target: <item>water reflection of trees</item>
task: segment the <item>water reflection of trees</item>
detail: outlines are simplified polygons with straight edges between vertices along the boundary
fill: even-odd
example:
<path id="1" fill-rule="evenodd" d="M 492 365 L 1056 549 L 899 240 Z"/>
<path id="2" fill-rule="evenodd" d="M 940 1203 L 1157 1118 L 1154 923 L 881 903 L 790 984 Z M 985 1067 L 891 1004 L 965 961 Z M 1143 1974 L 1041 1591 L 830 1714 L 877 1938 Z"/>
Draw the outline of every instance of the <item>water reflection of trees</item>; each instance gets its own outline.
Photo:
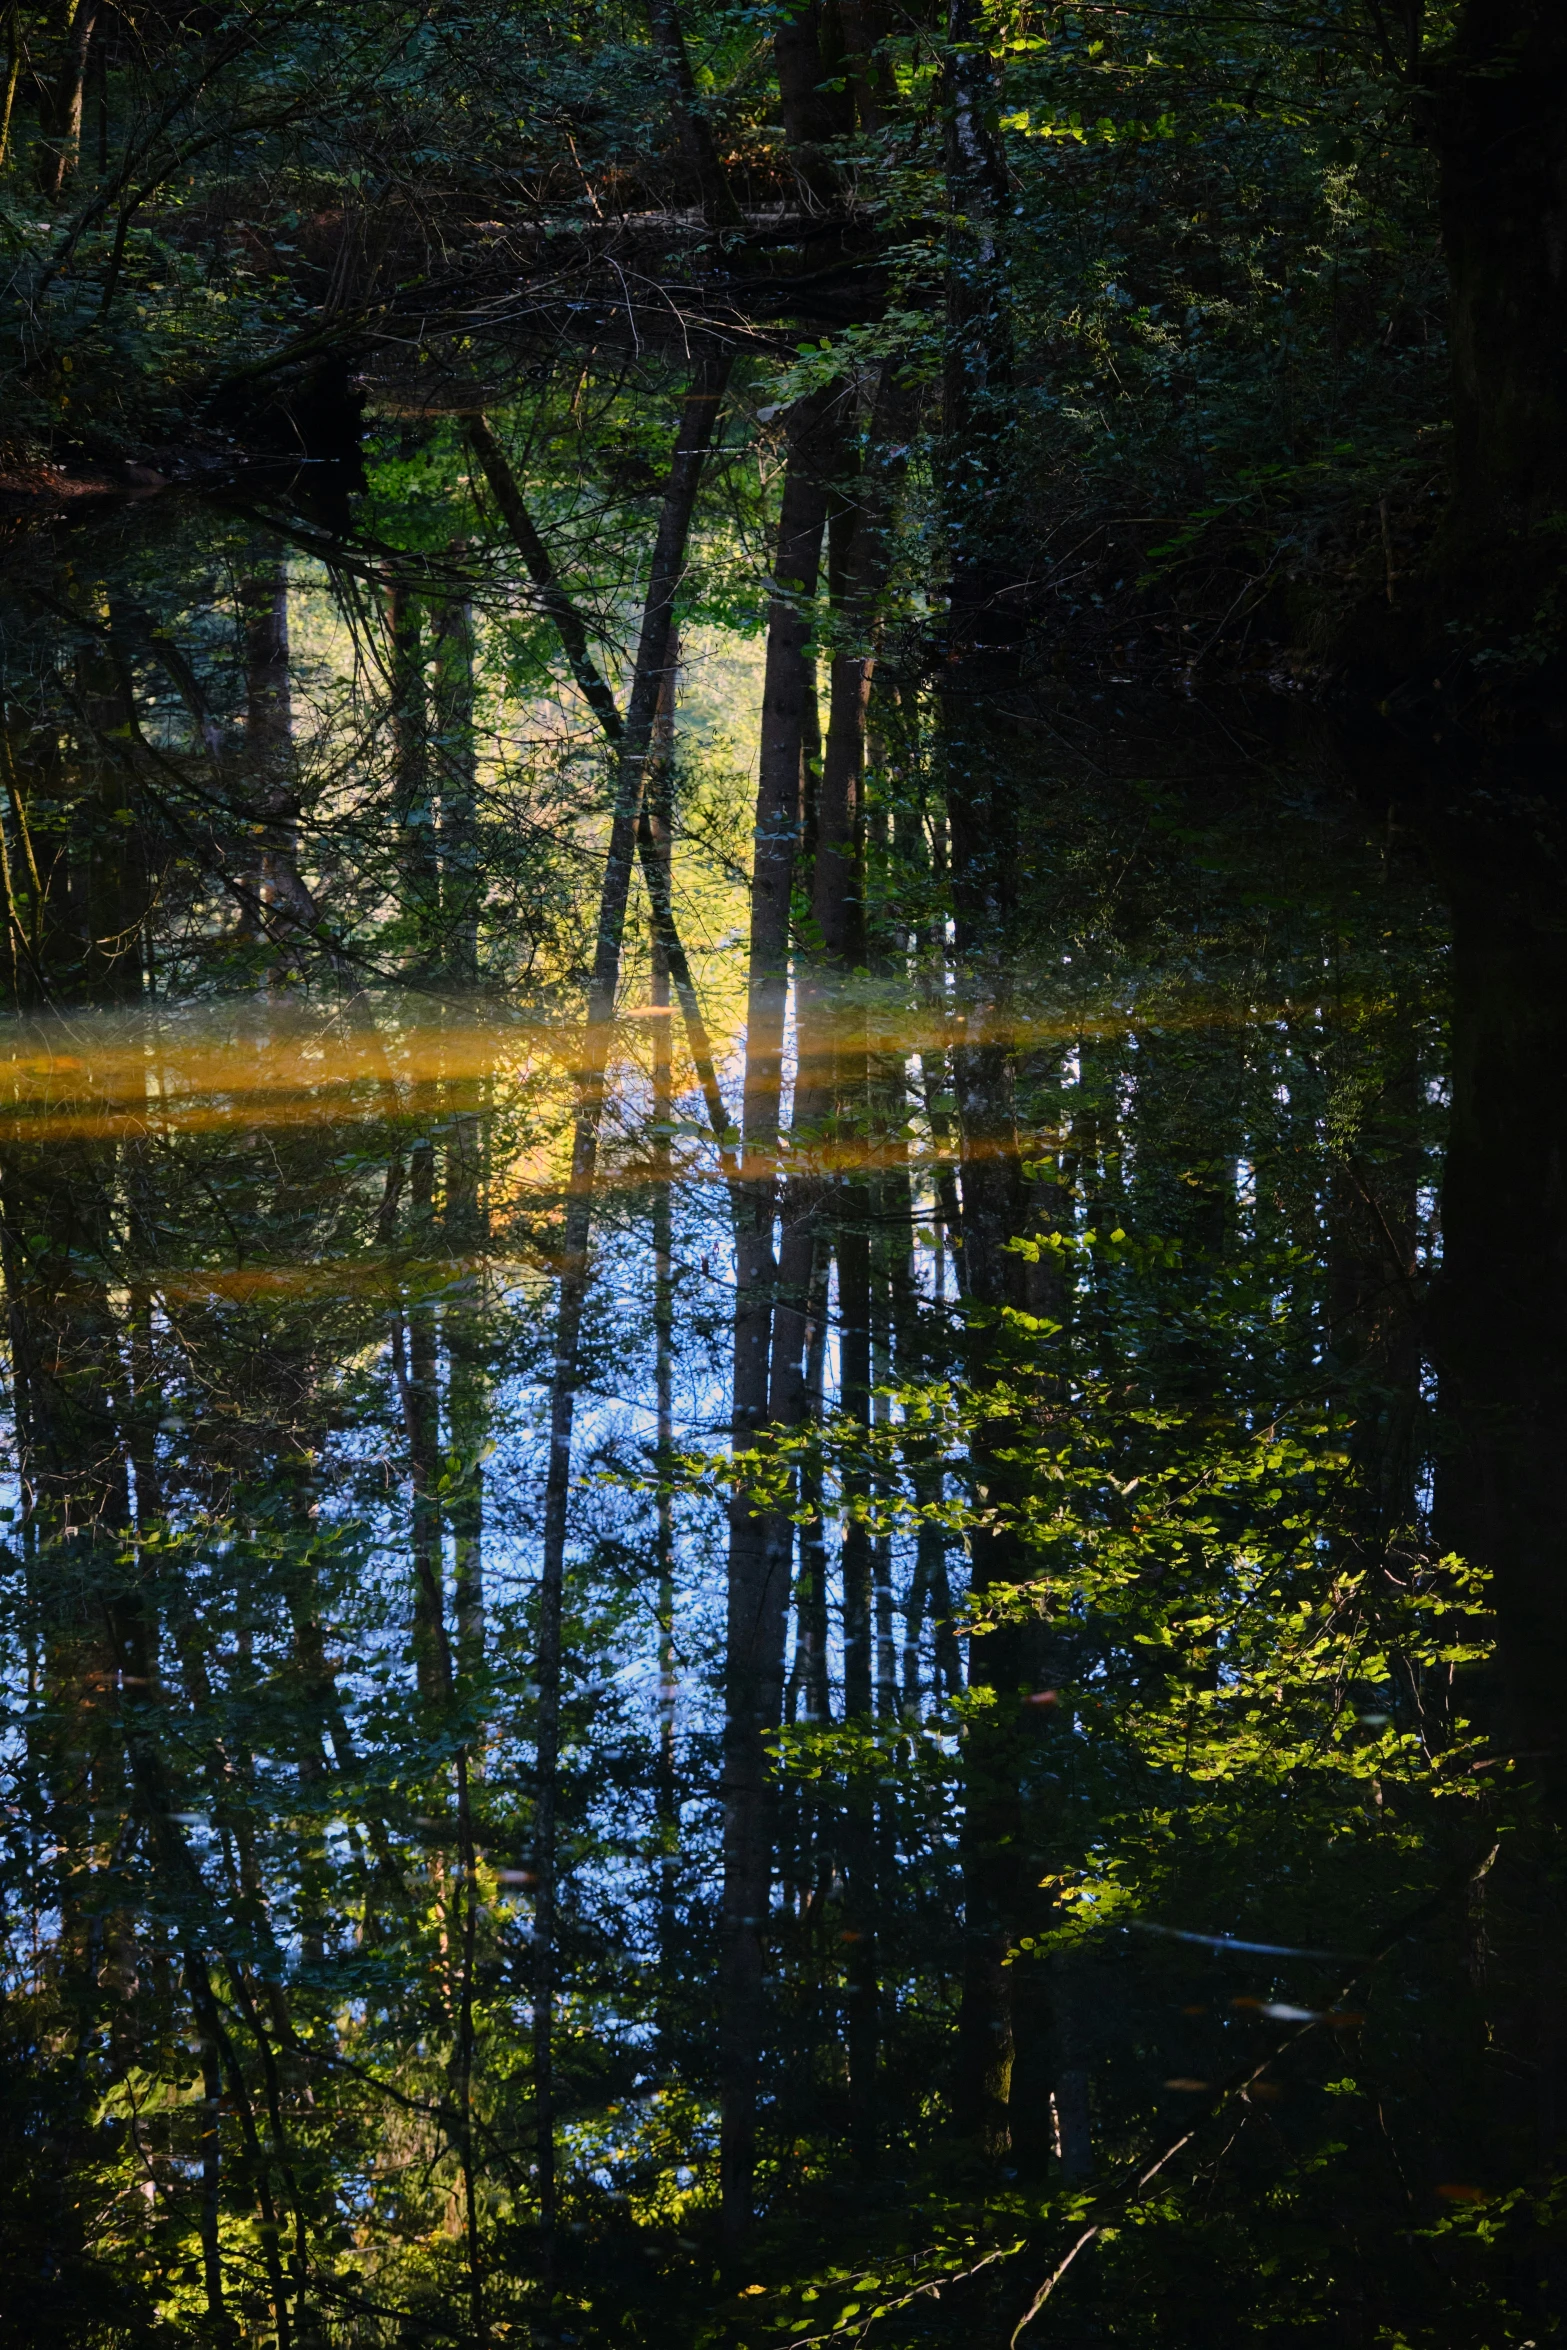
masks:
<path id="1" fill-rule="evenodd" d="M 933 692 L 894 591 L 904 426 L 872 384 L 811 395 L 786 421 L 767 615 L 749 934 L 738 976 L 711 949 L 733 889 L 684 822 L 705 787 L 670 684 L 693 529 L 724 463 L 723 368 L 697 361 L 632 620 L 556 569 L 535 517 L 553 494 L 492 425 L 436 438 L 450 470 L 477 448 L 500 518 L 443 489 L 438 549 L 302 551 L 287 526 L 186 515 L 161 540 L 23 579 L 6 716 L 11 1027 L 0 1155 L 15 1465 L 8 1612 L 14 2230 L 50 2241 L 60 2327 L 132 2337 L 151 2315 L 263 2340 L 690 2333 L 740 2288 L 842 2268 L 889 2300 L 1021 2240 L 958 2300 L 966 2327 L 1012 2325 L 1058 2253 L 1063 2199 L 1097 2179 L 1108 2208 L 1207 2093 L 1318 2016 L 1314 2038 L 1236 2093 L 1132 2252 L 1103 2246 L 1102 2307 L 1124 2325 L 1225 2228 L 1227 2293 L 1282 2259 L 1334 2308 L 1396 2309 L 1424 2288 L 1388 2245 L 1476 2115 L 1477 1755 L 1463 1723 L 1481 1628 L 1432 1528 L 1445 1468 L 1423 1322 L 1442 1122 L 1441 932 L 1421 857 L 1305 758 L 1280 782 L 1198 716 L 1183 746 L 1121 730 L 1097 762 L 1046 751 L 1016 678 L 961 650 Z M 1391 2005 L 1289 1951 L 1357 1951 L 1437 1897 Z M 1511 1889 L 1499 1896 L 1496 2013 L 1528 2032 Z M 1273 1959 L 1132 1934 L 1148 1920 L 1284 1947 Z M 1510 2105 L 1488 2123 L 1498 2167 L 1526 2134 Z"/>

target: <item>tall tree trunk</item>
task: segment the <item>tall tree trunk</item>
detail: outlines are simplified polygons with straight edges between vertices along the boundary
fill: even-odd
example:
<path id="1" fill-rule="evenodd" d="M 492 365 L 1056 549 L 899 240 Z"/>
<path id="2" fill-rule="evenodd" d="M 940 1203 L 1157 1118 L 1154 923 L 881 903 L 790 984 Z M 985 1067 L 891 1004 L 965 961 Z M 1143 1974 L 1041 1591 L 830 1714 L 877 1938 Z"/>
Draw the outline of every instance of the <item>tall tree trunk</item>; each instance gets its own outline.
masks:
<path id="1" fill-rule="evenodd" d="M 39 176 L 43 194 L 58 201 L 79 161 L 89 51 L 97 21 L 97 0 L 75 0 L 68 14 L 61 65 L 50 90 L 46 138 L 39 149 Z"/>
<path id="2" fill-rule="evenodd" d="M 1000 247 L 1007 185 L 996 132 L 996 67 L 977 0 L 949 0 L 943 96 L 949 220 L 942 465 L 951 580 L 947 669 L 942 684 L 956 953 L 964 988 L 964 1040 L 952 1054 L 961 1135 L 963 1275 L 971 1321 L 971 1376 L 979 1377 L 1017 1283 L 1005 1244 L 1024 1224 L 1008 1033 L 1016 850 L 1014 809 L 1005 786 L 1005 711 L 994 701 L 1014 680 L 1018 644 L 996 502 L 1009 419 L 1010 331 Z M 970 1641 L 969 1685 L 994 1694 L 965 1741 L 964 1954 L 956 2107 L 959 2127 L 993 2158 L 1009 2151 L 1014 2024 L 1006 1958 L 1018 1908 L 1021 1817 L 1016 1686 L 1023 1676 L 1016 1629 L 1003 1627 Z M 991 1532 L 975 1542 L 972 1581 L 976 1593 L 1018 1580 L 1023 1566 L 1014 1538 Z M 977 1429 L 972 1447 L 975 1484 L 1006 1496 L 1008 1427 Z"/>
<path id="3" fill-rule="evenodd" d="M 989 714 L 972 692 L 960 692 L 945 703 L 956 957 L 963 980 L 964 1040 L 952 1053 L 960 1141 L 962 1256 L 969 1326 L 969 1376 L 983 1387 L 987 1364 L 1000 1347 L 1004 1310 L 1017 1303 L 1017 1264 L 1006 1243 L 1023 1229 L 1024 1207 L 1013 1095 L 1010 959 L 1014 921 L 1015 841 Z M 1017 1635 L 1004 1626 L 970 1641 L 969 1686 L 993 1692 L 993 1703 L 970 1724 L 965 1750 L 963 1850 L 965 1917 L 957 2111 L 960 2127 L 994 2157 L 1010 2150 L 1008 2110 L 1014 2049 L 1010 1979 L 1005 1964 L 1015 1913 L 1021 1816 L 1016 1744 Z M 989 1531 L 974 1538 L 972 1584 L 976 1594 L 1017 1581 L 1023 1568 L 1013 1537 Z M 971 1470 L 977 1486 L 1004 1500 L 1010 1480 L 1003 1458 L 1014 1432 L 1005 1423 L 975 1430 Z"/>
<path id="4" fill-rule="evenodd" d="M 699 190 L 704 218 L 710 227 L 738 226 L 742 216 L 732 194 L 717 151 L 711 125 L 699 99 L 685 41 L 677 0 L 651 0 L 651 25 L 674 102 L 682 151 Z"/>
<path id="5" fill-rule="evenodd" d="M 250 936 L 275 944 L 317 929 L 319 914 L 299 872 L 295 759 L 289 629 L 289 579 L 283 550 L 269 547 L 268 558 L 239 582 L 239 602 L 245 649 L 246 715 L 244 749 L 234 788 L 236 810 L 245 829 L 246 845 L 236 860 L 245 895 L 244 928 Z"/>
<path id="6" fill-rule="evenodd" d="M 675 1325 L 672 1134 L 674 1113 L 671 978 L 663 928 L 655 912 L 650 919 L 651 998 L 655 1014 L 652 1043 L 653 1200 L 656 1496 L 655 1551 L 658 1658 L 658 1735 L 655 1802 L 658 1831 L 658 1933 L 661 1982 L 675 1980 L 680 1820 L 677 1763 L 678 1654 L 676 1644 L 675 1530 L 672 1491 L 674 1426 L 673 1383 Z M 654 854 L 667 876 L 672 857 L 673 761 L 675 719 L 674 672 L 658 724 L 658 756 L 650 771 L 648 815 Z"/>
<path id="7" fill-rule="evenodd" d="M 6 14 L 7 48 L 4 89 L 0 96 L 0 169 L 9 160 L 11 132 L 17 92 L 21 76 L 24 52 L 21 19 L 20 0 L 13 0 Z"/>
<path id="8" fill-rule="evenodd" d="M 823 759 L 813 884 L 813 914 L 833 978 L 834 1001 L 825 1000 L 819 981 L 803 973 L 797 994 L 803 1095 L 815 1124 L 831 1119 L 832 1153 L 839 1167 L 837 1236 L 840 1411 L 869 1428 L 872 1415 L 872 1163 L 876 1150 L 865 1011 L 842 985 L 866 957 L 864 778 L 868 713 L 879 632 L 879 606 L 890 566 L 892 507 L 905 456 L 895 441 L 903 396 L 888 370 L 878 386 L 855 503 L 846 511 L 835 595 L 838 639 L 832 660 L 828 727 Z M 851 1777 L 844 1826 L 849 1953 L 849 2048 L 851 2131 L 857 2163 L 865 2173 L 875 2168 L 878 2133 L 879 2004 L 874 1796 L 868 1785 Z M 873 1712 L 875 1549 L 866 1519 L 872 1484 L 865 1466 L 850 1462 L 841 1491 L 845 1719 L 871 1727 Z"/>
<path id="9" fill-rule="evenodd" d="M 853 130 L 853 103 L 842 74 L 843 39 L 835 0 L 795 0 L 778 18 L 774 33 L 774 55 L 789 159 L 804 198 L 812 206 L 829 207 L 838 196 L 837 176 L 825 149 Z"/>
<path id="10" fill-rule="evenodd" d="M 547 551 L 528 514 L 512 471 L 482 416 L 469 419 L 469 436 L 547 613 L 557 629 L 576 682 L 618 756 L 627 730 L 613 695 L 594 662 L 585 625 L 556 576 Z M 688 1041 L 724 1171 L 730 1182 L 732 1206 L 738 1205 L 734 1185 L 736 1173 L 728 1143 L 729 1125 L 714 1067 L 712 1052 L 670 899 L 667 859 L 660 857 L 644 804 L 637 830 L 637 844 L 658 935 L 680 1003 Z"/>
<path id="11" fill-rule="evenodd" d="M 1453 572 L 1469 571 L 1464 592 L 1515 603 L 1521 595 L 1535 598 L 1560 568 L 1558 521 L 1567 498 L 1567 16 L 1557 0 L 1465 0 L 1452 44 L 1431 69 L 1415 64 L 1415 79 L 1435 78 L 1432 124 L 1439 164 L 1441 227 L 1451 289 L 1449 320 L 1455 437 L 1452 504 L 1443 552 Z"/>
<path id="12" fill-rule="evenodd" d="M 435 606 L 432 616 L 434 672 L 432 749 L 439 802 L 440 899 L 443 967 L 458 985 L 473 987 L 479 975 L 479 926 L 482 886 L 478 865 L 477 761 L 475 732 L 474 621 L 472 603 L 458 597 Z"/>
<path id="13" fill-rule="evenodd" d="M 804 1320 L 794 1297 L 774 1342 L 774 1230 L 792 891 L 798 843 L 810 638 L 840 388 L 831 385 L 791 414 L 766 653 L 752 883 L 740 1204 L 736 1244 L 732 1443 L 736 1459 L 754 1446 L 769 1417 L 800 1410 L 786 1366 L 797 1361 Z M 793 1524 L 786 1512 L 758 1510 L 742 1485 L 730 1506 L 725 1675 L 723 1954 L 721 1984 L 722 2197 L 725 2238 L 737 2244 L 752 2218 L 757 2072 L 762 2047 L 764 1942 L 771 1887 L 773 1828 L 764 1739 L 780 1717 Z M 798 1281 L 798 1239 L 787 1271 Z"/>
<path id="14" fill-rule="evenodd" d="M 1567 1461 L 1567 1009 L 1567 937 L 1560 922 L 1559 861 L 1537 850 L 1538 779 L 1490 780 L 1492 805 L 1512 803 L 1512 830 L 1449 826 L 1437 846 L 1453 916 L 1452 1104 L 1442 1199 L 1443 1260 L 1430 1318 L 1446 1431 L 1439 1455 L 1437 1510 L 1440 1545 L 1489 1573 L 1501 1685 L 1489 1704 L 1496 1739 L 1535 1798 L 1505 1850 L 1496 1904 L 1513 1915 L 1492 1960 L 1495 2039 L 1506 2060 L 1498 2075 L 1521 2166 L 1556 2167 L 1567 2135 L 1567 2060 L 1558 2023 L 1563 1998 L 1561 1852 L 1567 1821 L 1567 1743 L 1562 1730 L 1562 1689 L 1567 1686 L 1567 1550 L 1562 1507 Z M 1465 1711 L 1486 1706 L 1484 1685 L 1471 1692 Z"/>
<path id="15" fill-rule="evenodd" d="M 657 709 L 668 668 L 675 606 L 703 466 L 714 436 L 729 360 L 721 356 L 701 362 L 682 409 L 655 541 L 630 699 L 618 746 L 616 780 L 577 1093 L 551 1392 L 549 1454 L 544 1501 L 543 1554 L 538 1602 L 538 1720 L 536 1753 L 534 2057 L 538 2192 L 547 2276 L 551 2272 L 556 2215 L 554 2039 L 556 1983 L 556 1809 L 560 1729 L 562 1607 L 573 1423 L 582 1317 L 588 1287 L 593 1185 L 629 890 Z"/>
<path id="16" fill-rule="evenodd" d="M 842 64 L 860 129 L 869 133 L 887 128 L 896 115 L 898 97 L 896 79 L 884 47 L 888 26 L 882 0 L 839 0 L 838 13 L 843 53 Z"/>
<path id="17" fill-rule="evenodd" d="M 389 668 L 393 754 L 393 799 L 400 910 L 408 932 L 404 959 L 411 970 L 422 973 L 436 960 L 439 921 L 438 896 L 439 887 L 430 770 L 430 721 L 425 682 L 427 651 L 423 610 L 418 596 L 399 580 L 388 590 Z"/>
<path id="18" fill-rule="evenodd" d="M 1015 668 L 1020 629 L 1011 587 L 1017 559 L 1003 496 L 1012 426 L 1012 334 L 1001 240 L 1007 209 L 1007 181 L 997 128 L 998 69 L 989 45 L 992 29 L 980 0 L 948 0 L 943 82 L 946 193 L 948 217 L 941 469 L 949 564 L 948 662 L 1005 677 Z"/>

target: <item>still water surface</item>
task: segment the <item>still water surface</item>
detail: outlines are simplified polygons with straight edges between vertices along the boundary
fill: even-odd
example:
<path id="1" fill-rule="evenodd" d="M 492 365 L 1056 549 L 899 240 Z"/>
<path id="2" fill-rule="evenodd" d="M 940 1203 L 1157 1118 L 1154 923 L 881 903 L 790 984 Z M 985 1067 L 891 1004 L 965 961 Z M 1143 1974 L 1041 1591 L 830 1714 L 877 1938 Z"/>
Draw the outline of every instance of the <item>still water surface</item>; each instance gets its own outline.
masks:
<path id="1" fill-rule="evenodd" d="M 1503 2111 L 1478 2152 L 1473 1895 L 1407 1956 L 1375 2044 L 1356 1958 L 1479 1853 L 1489 1620 L 1457 1565 L 1481 1519 L 1454 1395 L 1481 1396 L 1489 1443 L 1511 1409 L 1465 1273 L 1432 1336 L 1450 1086 L 1451 865 L 1330 738 L 1229 704 L 950 711 L 917 676 L 883 697 L 868 755 L 864 956 L 848 976 L 800 949 L 789 1013 L 782 1140 L 765 1165 L 738 1156 L 760 644 L 736 621 L 692 616 L 664 734 L 674 899 L 704 1040 L 634 889 L 590 1183 L 581 1184 L 586 995 L 606 830 L 599 745 L 532 612 L 503 576 L 174 501 L 15 541 L 3 606 L 9 993 L 0 1046 L 0 1219 L 8 1320 L 2 1613 L 8 2252 L 61 2340 L 768 2342 L 837 2323 L 862 2274 L 884 2301 L 998 2254 L 962 2304 L 964 2339 L 1004 2340 L 1071 2235 L 1072 2196 L 1117 2194 L 1230 2076 L 1315 2018 L 1329 2022 L 1201 2154 L 1264 2276 L 1274 2197 L 1287 2275 L 1339 2313 L 1424 2296 L 1409 2215 L 1439 2231 L 1507 2172 L 1527 2123 Z M 795 1387 L 768 1492 L 730 1500 L 737 1227 L 759 1198 Z M 989 928 L 949 891 L 944 746 L 958 727 L 1010 812 Z M 782 1652 L 749 1812 L 734 1620 L 746 1541 L 771 1543 Z M 1497 1068 L 1495 931 L 1528 963 L 1506 884 L 1468 931 L 1470 1072 Z M 1178 2212 L 1150 2271 L 1110 2250 L 1090 2286 L 1105 2339 L 1131 2339 L 1192 2221 Z M 752 2100 L 752 2230 L 720 2225 L 720 2107 Z M 946 2339 L 930 2297 L 884 2339 Z M 1498 2030 L 1529 2037 L 1508 1968 Z M 551 1455 L 567 1463 L 551 1568 Z"/>

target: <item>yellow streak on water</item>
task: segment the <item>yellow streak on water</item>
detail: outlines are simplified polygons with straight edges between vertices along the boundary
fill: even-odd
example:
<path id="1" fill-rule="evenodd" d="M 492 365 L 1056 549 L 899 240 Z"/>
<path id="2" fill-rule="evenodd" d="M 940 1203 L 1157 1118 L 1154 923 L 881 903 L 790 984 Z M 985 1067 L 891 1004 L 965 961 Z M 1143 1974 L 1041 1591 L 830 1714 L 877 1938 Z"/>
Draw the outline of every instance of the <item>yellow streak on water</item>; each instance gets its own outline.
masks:
<path id="1" fill-rule="evenodd" d="M 382 1150 L 396 1149 L 395 1132 L 469 1114 L 510 1113 L 503 1147 L 492 1155 L 486 1181 L 492 1233 L 563 1194 L 575 1077 L 586 1033 L 581 1021 L 515 1013 L 500 1005 L 435 1012 L 421 999 L 360 998 L 343 1007 L 261 997 L 199 1007 L 54 1015 L 0 1023 L 0 1147 L 161 1141 L 231 1132 L 240 1138 L 318 1127 L 380 1130 Z M 1314 1002 L 1263 1006 L 1191 994 L 1142 1018 L 1123 1007 L 1051 1006 L 984 1020 L 893 1007 L 852 983 L 816 996 L 808 1013 L 814 1076 L 829 1078 L 836 1055 L 897 1060 L 961 1043 L 1026 1049 L 1122 1038 L 1142 1027 L 1196 1031 L 1324 1017 Z M 487 1284 L 537 1283 L 551 1272 L 545 1252 L 510 1253 L 424 1263 L 379 1255 L 218 1268 L 171 1267 L 142 1274 L 172 1303 L 274 1303 L 330 1296 L 391 1303 L 484 1278 Z M 881 1143 L 854 1132 L 852 1121 L 835 1134 L 786 1137 L 776 1163 L 781 1170 L 851 1176 L 897 1161 L 914 1174 L 951 1162 L 957 1152 L 915 1122 Z M 606 1137 L 598 1180 L 601 1190 L 723 1180 L 698 1116 L 684 1122 L 664 1163 L 629 1136 Z M 660 1008 L 642 1002 L 620 1012 L 611 1057 L 611 1085 L 643 1087 Z M 670 1034 L 679 1091 L 693 1088 L 678 1013 Z M 735 1070 L 743 1037 L 737 1031 L 712 1037 L 719 1064 Z"/>
<path id="2" fill-rule="evenodd" d="M 451 1017 L 346 1018 L 328 1008 L 275 1008 L 264 1004 L 171 1015 L 88 1013 L 0 1024 L 0 1138 L 31 1141 L 322 1122 L 408 1119 L 494 1104 L 496 1086 L 516 1092 L 529 1082 L 569 1082 L 586 1036 L 581 1021 L 504 1015 Z M 812 1040 L 823 1056 L 862 1052 L 900 1058 L 959 1045 L 1024 1048 L 1115 1039 L 1148 1027 L 1199 1031 L 1318 1015 L 1316 1005 L 1243 1006 L 1195 996 L 1149 1015 L 1077 1006 L 968 1019 L 857 1001 L 846 991 L 821 1008 Z M 665 1010 L 644 1003 L 623 1008 L 615 1023 L 625 1057 L 636 1062 Z M 720 1064 L 734 1060 L 741 1038 L 720 1033 L 711 1039 Z"/>

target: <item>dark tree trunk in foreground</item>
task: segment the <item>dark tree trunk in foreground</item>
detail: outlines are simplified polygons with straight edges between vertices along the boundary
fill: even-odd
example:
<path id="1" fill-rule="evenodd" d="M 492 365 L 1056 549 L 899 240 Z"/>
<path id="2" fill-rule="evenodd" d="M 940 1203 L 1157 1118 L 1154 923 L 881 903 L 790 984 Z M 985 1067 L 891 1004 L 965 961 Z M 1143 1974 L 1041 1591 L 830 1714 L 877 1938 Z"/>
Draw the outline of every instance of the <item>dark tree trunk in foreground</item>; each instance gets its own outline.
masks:
<path id="1" fill-rule="evenodd" d="M 1567 933 L 1562 920 L 1560 857 L 1539 853 L 1532 793 L 1523 794 L 1510 839 L 1470 828 L 1440 849 L 1454 924 L 1452 1110 L 1442 1199 L 1443 1259 L 1430 1321 L 1445 1423 L 1438 1457 L 1437 1542 L 1491 1576 L 1480 1603 L 1494 1611 L 1497 1666 L 1460 1690 L 1461 1710 L 1488 1726 L 1509 1766 L 1511 1829 L 1485 1891 L 1485 2004 L 1496 2058 L 1492 2123 L 1510 2143 L 1504 2159 L 1522 2172 L 1555 2170 L 1567 2132 L 1567 2049 L 1560 2020 L 1567 1991 L 1561 1849 L 1567 1818 L 1567 1533 L 1561 1501 L 1567 1482 Z"/>
<path id="2" fill-rule="evenodd" d="M 845 136 L 853 129 L 853 107 L 844 81 L 841 32 L 833 0 L 801 0 L 778 17 L 774 37 L 774 56 L 789 157 L 803 194 L 810 203 L 827 206 L 837 198 L 837 176 L 824 150 L 831 141 Z"/>
<path id="3" fill-rule="evenodd" d="M 1436 1350 L 1456 1411 L 1459 1447 L 1443 1491 L 1444 1537 L 1491 1571 L 1498 1624 L 1506 1742 L 1529 1762 L 1554 1817 L 1567 1823 L 1567 1741 L 1563 1735 L 1563 1693 L 1567 1686 L 1567 1532 L 1561 1504 L 1567 1485 L 1567 999 L 1567 935 L 1561 921 L 1559 868 L 1523 856 L 1509 875 L 1471 849 L 1448 874 L 1454 924 L 1453 1104 L 1443 1194 L 1444 1260 L 1434 1310 Z"/>
<path id="4" fill-rule="evenodd" d="M 1535 537 L 1567 501 L 1567 11 L 1558 0 L 1467 0 L 1453 44 L 1436 68 L 1434 131 L 1440 169 L 1441 228 L 1450 281 L 1454 446 L 1453 501 L 1446 546 L 1451 567 L 1485 558 L 1480 593 L 1491 584 L 1510 602 L 1518 592 L 1536 593 L 1561 565 L 1556 539 Z"/>

